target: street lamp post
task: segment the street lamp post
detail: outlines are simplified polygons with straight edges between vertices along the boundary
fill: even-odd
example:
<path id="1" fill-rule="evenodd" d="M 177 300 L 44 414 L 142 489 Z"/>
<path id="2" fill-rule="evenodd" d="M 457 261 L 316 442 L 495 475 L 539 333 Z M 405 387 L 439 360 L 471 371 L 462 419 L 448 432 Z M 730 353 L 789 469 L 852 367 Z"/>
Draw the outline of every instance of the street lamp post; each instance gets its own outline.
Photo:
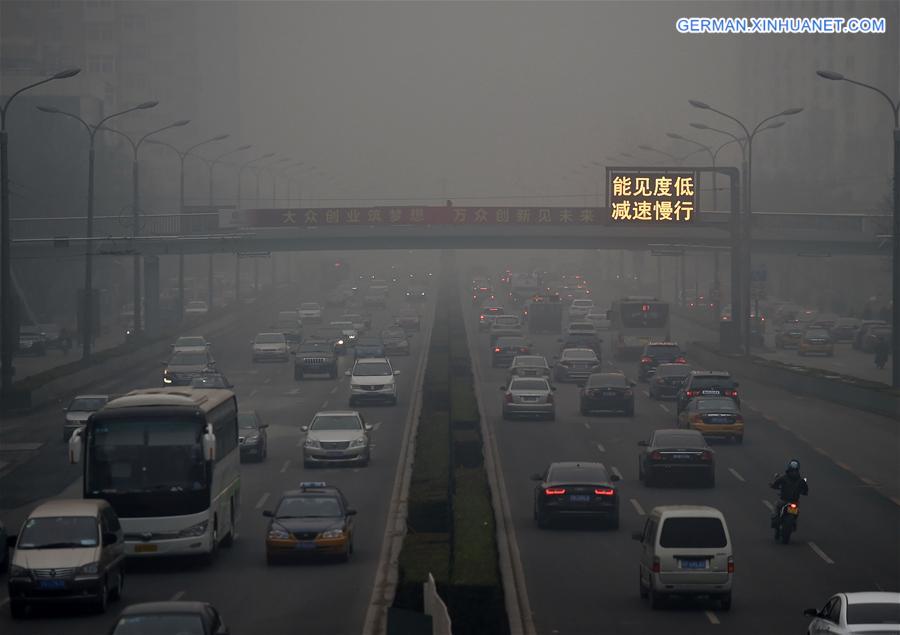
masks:
<path id="1" fill-rule="evenodd" d="M 112 114 L 102 119 L 95 125 L 90 124 L 77 115 L 51 107 L 37 106 L 40 111 L 51 114 L 59 114 L 74 119 L 83 125 L 89 136 L 88 186 L 85 249 L 84 307 L 82 314 L 82 356 L 84 360 L 90 358 L 92 352 L 93 336 L 93 295 L 92 240 L 93 236 L 95 141 L 96 133 L 101 130 L 111 131 L 103 125 L 113 118 L 138 110 L 150 109 L 157 105 L 158 101 L 149 101 L 127 109 Z"/>
<path id="2" fill-rule="evenodd" d="M 900 337 L 898 337 L 898 328 L 900 328 L 900 98 L 896 101 L 880 88 L 848 78 L 837 72 L 820 70 L 816 72 L 822 78 L 834 81 L 843 81 L 872 90 L 886 99 L 892 110 L 894 118 L 893 143 L 893 193 L 892 242 L 892 332 L 891 338 L 892 355 L 892 387 L 900 389 Z"/>
<path id="3" fill-rule="evenodd" d="M 740 322 L 743 331 L 745 355 L 749 357 L 751 353 L 750 310 L 751 294 L 751 286 L 750 281 L 752 261 L 752 251 L 750 243 L 752 239 L 752 144 L 756 134 L 771 127 L 765 124 L 779 117 L 796 115 L 804 110 L 798 107 L 785 109 L 778 113 L 764 118 L 757 123 L 751 132 L 746 125 L 734 116 L 714 108 L 703 102 L 696 100 L 689 100 L 690 105 L 698 109 L 709 110 L 737 123 L 744 132 L 746 152 L 745 203 L 745 211 L 746 221 L 743 228 L 743 256 L 742 260 L 743 294 L 743 304 Z M 734 319 L 734 309 L 732 313 Z"/>
<path id="4" fill-rule="evenodd" d="M 12 364 L 13 350 L 16 346 L 14 341 L 13 294 L 11 263 L 11 251 L 9 185 L 8 148 L 8 134 L 6 126 L 6 118 L 9 106 L 16 96 L 30 89 L 55 80 L 71 78 L 80 72 L 81 68 L 71 68 L 58 72 L 51 76 L 23 87 L 12 93 L 0 108 L 0 319 L 0 382 L 0 408 L 4 409 L 8 406 L 12 391 L 13 368 Z"/>
<path id="5" fill-rule="evenodd" d="M 242 204 L 242 181 L 244 170 L 257 161 L 275 156 L 274 151 L 266 154 L 256 157 L 245 162 L 239 166 L 238 175 L 237 200 L 237 209 L 241 210 Z M 257 199 L 258 197 L 258 181 L 257 183 Z M 258 199 L 256 203 L 258 206 Z"/>

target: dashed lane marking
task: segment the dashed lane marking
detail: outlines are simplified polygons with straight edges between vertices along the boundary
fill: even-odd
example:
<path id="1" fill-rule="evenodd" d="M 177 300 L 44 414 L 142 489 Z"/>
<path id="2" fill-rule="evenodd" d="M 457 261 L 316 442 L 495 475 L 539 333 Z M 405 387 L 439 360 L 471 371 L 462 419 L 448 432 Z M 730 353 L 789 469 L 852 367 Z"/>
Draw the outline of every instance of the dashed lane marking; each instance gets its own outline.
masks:
<path id="1" fill-rule="evenodd" d="M 816 452 L 826 457 L 830 458 L 828 452 L 823 449 L 817 446 L 814 446 L 813 449 Z"/>
<path id="2" fill-rule="evenodd" d="M 35 451 L 40 449 L 45 444 L 41 442 L 9 443 L 3 442 L 5 443 L 0 444 L 0 451 L 7 452 L 30 451 Z"/>
<path id="3" fill-rule="evenodd" d="M 662 403 L 658 404 L 661 409 L 668 413 L 670 413 L 670 409 L 664 404 L 660 404 Z"/>
<path id="4" fill-rule="evenodd" d="M 588 422 L 584 422 L 584 427 L 589 430 L 590 430 L 590 424 Z"/>
<path id="5" fill-rule="evenodd" d="M 270 377 L 266 377 L 263 383 L 268 384 L 271 382 L 271 378 Z"/>
<path id="6" fill-rule="evenodd" d="M 177 592 L 171 597 L 170 601 L 174 602 L 179 600 L 184 596 L 186 592 L 183 590 Z"/>
<path id="7" fill-rule="evenodd" d="M 334 386 L 330 392 L 332 394 L 333 394 L 337 391 L 338 385 Z"/>
<path id="8" fill-rule="evenodd" d="M 372 424 L 373 431 L 377 431 L 381 427 L 382 423 L 383 422 L 379 421 Z"/>
<path id="9" fill-rule="evenodd" d="M 602 443 L 597 442 L 596 446 L 599 452 L 605 452 L 605 448 Z"/>
<path id="10" fill-rule="evenodd" d="M 857 477 L 864 483 L 869 486 L 873 487 L 878 485 L 879 484 L 875 481 L 867 477 L 861 475 Z"/>
<path id="11" fill-rule="evenodd" d="M 258 391 L 255 387 L 254 390 L 253 388 L 249 394 L 249 397 L 253 397 Z"/>
<path id="12" fill-rule="evenodd" d="M 617 467 L 613 466 L 611 466 L 611 472 L 615 475 L 620 479 L 620 481 L 624 480 L 624 477 Z"/>
<path id="13" fill-rule="evenodd" d="M 630 501 L 635 510 L 640 516 L 644 516 L 645 512 L 640 504 L 635 498 L 631 498 Z"/>
<path id="14" fill-rule="evenodd" d="M 742 482 L 746 482 L 745 478 L 741 475 L 733 468 L 728 468 L 729 472 L 738 480 Z"/>
<path id="15" fill-rule="evenodd" d="M 808 544 L 813 551 L 825 562 L 830 565 L 834 564 L 834 561 L 819 547 L 813 542 L 809 540 Z"/>
<path id="16" fill-rule="evenodd" d="M 291 462 L 290 459 L 285 461 L 280 471 L 280 473 L 285 473 L 287 470 Z"/>
<path id="17" fill-rule="evenodd" d="M 326 409 L 328 405 L 328 400 L 327 400 L 325 401 L 324 401 L 321 407 L 322 409 Z"/>
<path id="18" fill-rule="evenodd" d="M 770 512 L 774 513 L 774 506 L 770 501 L 766 500 L 762 500 L 762 503 L 768 508 Z"/>
<path id="19" fill-rule="evenodd" d="M 645 397 L 649 398 L 649 392 L 648 390 L 644 390 L 642 391 Z"/>
<path id="20" fill-rule="evenodd" d="M 718 618 L 715 614 L 714 612 L 708 610 L 704 613 L 711 624 L 716 625 L 720 624 L 720 622 Z"/>
<path id="21" fill-rule="evenodd" d="M 269 497 L 271 493 L 267 492 L 261 496 L 259 500 L 255 506 L 255 509 L 261 509 Z"/>
<path id="22" fill-rule="evenodd" d="M 890 498 L 896 505 L 900 506 L 900 497 L 891 496 Z"/>
<path id="23" fill-rule="evenodd" d="M 844 463 L 840 461 L 835 461 L 835 464 L 839 467 L 847 471 L 852 473 L 853 471 L 851 467 L 845 463 Z"/>
<path id="24" fill-rule="evenodd" d="M 288 394 L 294 395 L 299 393 L 300 392 L 300 388 L 298 387 L 296 387 L 288 391 Z"/>

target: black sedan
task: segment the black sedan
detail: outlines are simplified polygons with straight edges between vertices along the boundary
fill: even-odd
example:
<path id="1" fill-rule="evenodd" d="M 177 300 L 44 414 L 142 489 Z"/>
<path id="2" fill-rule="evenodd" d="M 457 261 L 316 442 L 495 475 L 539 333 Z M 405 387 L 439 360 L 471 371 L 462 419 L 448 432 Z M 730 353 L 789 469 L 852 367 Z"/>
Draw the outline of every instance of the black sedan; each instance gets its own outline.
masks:
<path id="1" fill-rule="evenodd" d="M 651 376 L 655 374 L 658 366 L 664 363 L 685 363 L 686 361 L 684 354 L 679 345 L 671 342 L 651 342 L 645 346 L 640 358 L 638 377 L 638 381 L 647 381 Z"/>
<path id="2" fill-rule="evenodd" d="M 256 411 L 246 411 L 238 413 L 238 434 L 241 461 L 252 457 L 259 462 L 264 461 L 267 456 L 267 432 L 268 424 L 263 423 Z"/>
<path id="3" fill-rule="evenodd" d="M 671 429 L 664 429 L 653 432 L 649 440 L 637 443 L 643 449 L 639 458 L 639 479 L 647 486 L 655 485 L 664 475 L 698 475 L 709 488 L 715 486 L 715 456 L 701 433 L 695 430 Z"/>
<path id="4" fill-rule="evenodd" d="M 497 338 L 491 350 L 491 362 L 493 368 L 502 367 L 506 368 L 510 366 L 514 358 L 519 355 L 528 355 L 530 352 L 530 345 L 523 337 L 515 336 L 502 336 Z"/>
<path id="5" fill-rule="evenodd" d="M 611 373 L 595 373 L 591 375 L 581 390 L 580 397 L 580 414 L 586 415 L 593 411 L 620 411 L 630 417 L 634 417 L 634 382 L 628 380 L 623 373 L 615 372 Z"/>
<path id="6" fill-rule="evenodd" d="M 110 635 L 157 635 L 161 633 L 167 633 L 187 635 L 228 635 L 229 631 L 217 610 L 210 603 L 193 601 L 162 601 L 134 604 L 129 606 L 121 612 L 113 628 L 109 631 Z"/>
<path id="7" fill-rule="evenodd" d="M 691 366 L 681 363 L 665 363 L 657 366 L 655 376 L 649 380 L 648 394 L 650 399 L 672 399 L 676 398 L 683 383 L 693 370 Z"/>
<path id="8" fill-rule="evenodd" d="M 550 465 L 543 474 L 532 474 L 532 480 L 537 481 L 534 491 L 534 518 L 540 528 L 548 528 L 553 520 L 568 518 L 604 519 L 612 529 L 619 529 L 619 498 L 615 484 L 620 478 L 615 474 L 609 474 L 603 464 L 592 462 L 557 462 Z"/>
<path id="9" fill-rule="evenodd" d="M 263 515 L 270 518 L 265 540 L 267 564 L 271 564 L 294 558 L 313 555 L 336 556 L 344 561 L 348 561 L 353 551 L 353 528 L 352 517 L 356 515 L 356 510 L 349 508 L 346 499 L 340 490 L 323 482 L 300 483 L 300 489 L 285 492 L 274 511 L 264 511 Z"/>

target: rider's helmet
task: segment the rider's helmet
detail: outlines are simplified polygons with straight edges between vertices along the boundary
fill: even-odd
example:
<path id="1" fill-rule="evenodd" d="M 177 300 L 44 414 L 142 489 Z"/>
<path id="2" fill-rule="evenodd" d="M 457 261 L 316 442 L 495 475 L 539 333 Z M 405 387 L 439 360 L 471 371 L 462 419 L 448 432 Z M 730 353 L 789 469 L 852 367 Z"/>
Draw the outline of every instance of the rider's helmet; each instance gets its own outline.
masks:
<path id="1" fill-rule="evenodd" d="M 792 458 L 788 463 L 784 471 L 788 474 L 798 474 L 800 470 L 800 464 L 798 460 Z"/>

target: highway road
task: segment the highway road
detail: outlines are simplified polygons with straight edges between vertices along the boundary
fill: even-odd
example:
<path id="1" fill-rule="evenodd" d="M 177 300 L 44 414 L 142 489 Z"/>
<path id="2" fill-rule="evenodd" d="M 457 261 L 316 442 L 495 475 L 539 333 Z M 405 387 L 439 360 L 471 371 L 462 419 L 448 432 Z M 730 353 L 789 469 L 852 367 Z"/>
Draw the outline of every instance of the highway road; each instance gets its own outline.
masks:
<path id="1" fill-rule="evenodd" d="M 12 622 L 6 609 L 5 572 L 0 581 L 0 631 L 6 635 L 67 633 L 71 635 L 105 632 L 123 606 L 137 602 L 172 599 L 209 601 L 219 608 L 233 633 L 358 635 L 362 630 L 376 572 L 404 429 L 409 423 L 415 380 L 423 358 L 434 304 L 423 305 L 423 330 L 411 338 L 411 356 L 391 360 L 402 373 L 398 378 L 399 404 L 394 407 L 376 406 L 360 408 L 369 423 L 374 424 L 372 461 L 367 468 L 326 468 L 306 470 L 302 467 L 299 428 L 321 409 L 347 409 L 348 380 L 342 373 L 351 365 L 350 357 L 342 359 L 339 378 L 294 381 L 291 363 L 251 364 L 249 341 L 257 332 L 266 330 L 276 310 L 295 307 L 300 301 L 321 300 L 324 293 L 315 288 L 283 288 L 280 301 L 256 311 L 253 319 L 240 322 L 229 332 L 211 340 L 218 367 L 235 385 L 240 410 L 257 410 L 269 427 L 269 457 L 264 463 L 243 463 L 239 534 L 232 548 L 220 550 L 218 560 L 211 567 L 187 560 L 140 561 L 129 565 L 123 601 L 113 604 L 106 616 L 62 607 L 42 610 L 23 621 Z M 265 509 L 272 509 L 280 493 L 310 479 L 340 486 L 357 512 L 354 556 L 348 564 L 327 562 L 268 567 L 264 555 Z M 44 444 L 28 460 L 7 471 L 0 483 L 3 519 L 13 532 L 36 499 L 58 494 L 79 496 L 78 468 L 65 464 L 65 448 L 58 438 L 61 416 L 55 407 L 27 418 L 29 426 L 16 426 L 18 438 L 44 439 Z M 127 377 L 112 381 L 103 388 L 115 390 L 161 384 L 161 368 L 155 363 Z M 401 303 L 399 285 L 392 290 L 392 305 L 373 314 L 372 331 L 381 332 Z M 324 321 L 335 319 L 343 309 L 327 309 Z"/>
<path id="2" fill-rule="evenodd" d="M 681 633 L 777 634 L 803 632 L 808 621 L 802 614 L 804 607 L 820 606 L 831 593 L 843 590 L 900 589 L 900 498 L 897 494 L 896 422 L 870 418 L 857 427 L 855 412 L 812 400 L 790 401 L 791 396 L 741 380 L 748 437 L 743 445 L 716 443 L 717 483 L 714 489 L 675 487 L 647 488 L 637 480 L 638 441 L 649 437 L 651 430 L 673 427 L 675 417 L 673 404 L 649 400 L 644 385 L 637 386 L 636 417 L 579 415 L 576 385 L 558 385 L 556 421 L 502 420 L 498 386 L 504 383 L 505 370 L 490 368 L 488 335 L 476 333 L 477 310 L 470 307 L 468 324 L 481 394 L 496 440 L 536 631 L 542 635 Z M 630 538 L 653 506 L 678 503 L 711 505 L 724 512 L 732 537 L 736 564 L 734 603 L 729 613 L 710 603 L 683 601 L 657 612 L 638 596 L 638 544 Z M 616 531 L 581 525 L 539 530 L 532 518 L 533 486 L 528 475 L 542 471 L 550 462 L 567 460 L 599 461 L 620 474 L 621 528 Z M 798 458 L 810 483 L 810 496 L 802 500 L 799 531 L 790 545 L 775 544 L 769 525 L 769 504 L 775 493 L 766 486 L 769 478 L 791 458 Z M 883 481 L 865 480 L 835 454 L 852 445 L 865 469 L 864 456 L 873 455 Z M 559 351 L 555 335 L 529 336 L 537 352 L 550 358 Z M 673 339 L 702 336 L 691 322 L 674 320 Z M 636 363 L 612 364 L 608 354 L 603 364 L 636 376 Z M 612 299 L 595 287 L 594 296 L 599 305 Z M 804 436 L 798 437 L 795 424 L 802 426 Z"/>

